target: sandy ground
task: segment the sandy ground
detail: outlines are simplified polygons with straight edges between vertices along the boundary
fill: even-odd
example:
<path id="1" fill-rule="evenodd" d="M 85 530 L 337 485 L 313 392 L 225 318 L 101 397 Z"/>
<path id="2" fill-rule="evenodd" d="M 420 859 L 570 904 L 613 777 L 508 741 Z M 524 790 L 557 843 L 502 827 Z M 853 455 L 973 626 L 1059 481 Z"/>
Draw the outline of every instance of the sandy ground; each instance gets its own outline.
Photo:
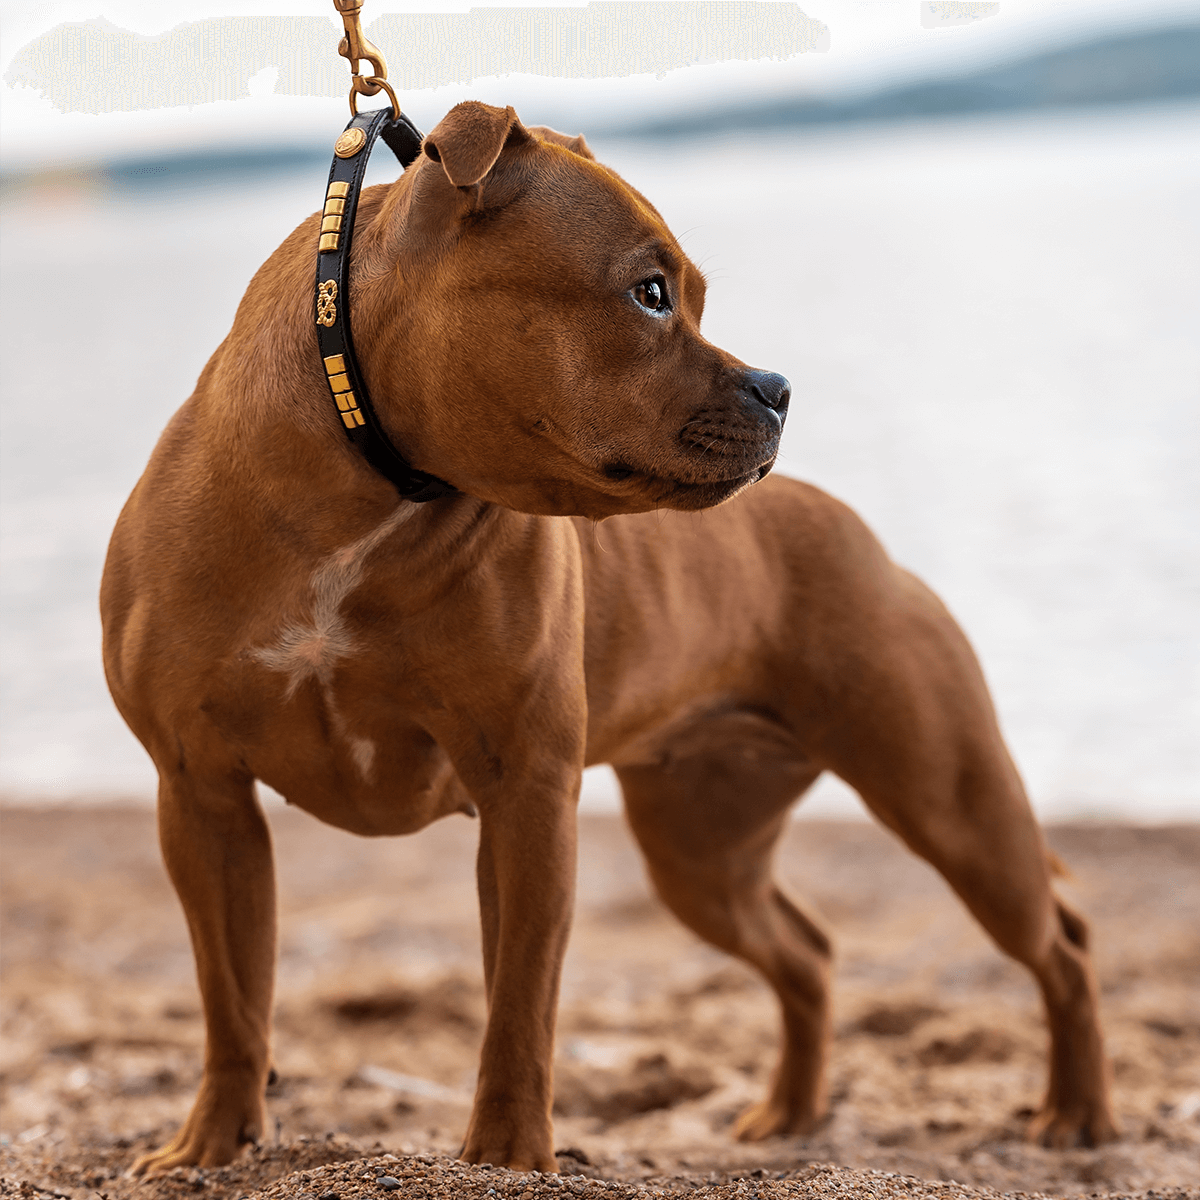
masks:
<path id="1" fill-rule="evenodd" d="M 1200 1197 L 1200 826 L 1149 828 L 1095 824 L 1055 826 L 1049 838 L 1075 875 L 1064 889 L 1092 918 L 1123 1141 L 1108 1147 L 1055 1153 L 1024 1144 L 1021 1126 L 1042 1090 L 1044 1028 L 1030 981 L 994 950 L 937 877 L 884 833 L 867 824 L 803 821 L 791 827 L 780 855 L 780 873 L 834 933 L 838 948 L 832 1118 L 816 1135 L 741 1146 L 728 1135 L 733 1116 L 764 1090 L 778 1041 L 774 1000 L 753 975 L 685 932 L 650 894 L 637 853 L 618 817 L 583 817 L 578 913 L 565 974 L 559 1031 L 557 1125 L 561 1175 L 535 1178 L 451 1163 L 465 1125 L 483 1020 L 473 875 L 474 822 L 454 817 L 411 839 L 365 842 L 289 810 L 273 810 L 282 899 L 276 1058 L 280 1080 L 269 1092 L 273 1137 L 233 1167 L 138 1184 L 122 1176 L 134 1156 L 163 1141 L 185 1114 L 199 1077 L 202 1029 L 184 923 L 158 859 L 152 813 L 140 808 L 9 808 L 3 811 L 3 1032 L 0 1194 L 153 1199 L 258 1195 L 343 1200 L 356 1196 L 521 1197 L 567 1194 L 619 1196 L 688 1191 L 714 1196 L 969 1195 L 1016 1191 L 1064 1196 L 1134 1192 Z"/>

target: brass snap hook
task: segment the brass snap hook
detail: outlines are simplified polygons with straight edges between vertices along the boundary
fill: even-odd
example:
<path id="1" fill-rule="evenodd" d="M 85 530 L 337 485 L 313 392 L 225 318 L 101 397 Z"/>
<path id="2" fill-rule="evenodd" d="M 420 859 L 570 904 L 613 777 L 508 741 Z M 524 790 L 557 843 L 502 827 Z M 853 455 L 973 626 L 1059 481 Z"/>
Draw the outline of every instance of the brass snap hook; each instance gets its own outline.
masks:
<path id="1" fill-rule="evenodd" d="M 339 43 L 338 53 L 349 60 L 352 71 L 352 83 L 349 101 L 352 114 L 357 115 L 357 95 L 373 96 L 384 90 L 391 101 L 394 119 L 398 119 L 401 111 L 392 87 L 387 82 L 387 68 L 382 53 L 363 35 L 360 18 L 363 0 L 333 0 L 334 5 L 342 19 L 345 32 Z M 360 64 L 363 60 L 371 65 L 371 74 L 365 76 L 360 73 Z"/>

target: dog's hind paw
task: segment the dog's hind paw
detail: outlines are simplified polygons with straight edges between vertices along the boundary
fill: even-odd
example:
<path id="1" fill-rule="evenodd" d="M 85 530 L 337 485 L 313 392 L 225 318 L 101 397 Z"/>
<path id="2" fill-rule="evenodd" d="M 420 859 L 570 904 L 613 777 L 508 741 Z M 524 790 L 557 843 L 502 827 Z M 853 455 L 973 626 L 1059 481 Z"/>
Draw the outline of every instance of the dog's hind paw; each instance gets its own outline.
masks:
<path id="1" fill-rule="evenodd" d="M 773 1136 L 810 1134 L 824 1122 L 822 1114 L 790 1113 L 785 1106 L 771 1099 L 767 1099 L 746 1109 L 734 1122 L 733 1132 L 737 1140 L 749 1142 L 760 1141 Z"/>
<path id="2" fill-rule="evenodd" d="M 1032 1116 L 1026 1131 L 1026 1140 L 1048 1148 L 1061 1150 L 1079 1147 L 1093 1147 L 1117 1140 L 1121 1133 L 1107 1108 L 1082 1108 L 1063 1110 L 1048 1106 Z"/>

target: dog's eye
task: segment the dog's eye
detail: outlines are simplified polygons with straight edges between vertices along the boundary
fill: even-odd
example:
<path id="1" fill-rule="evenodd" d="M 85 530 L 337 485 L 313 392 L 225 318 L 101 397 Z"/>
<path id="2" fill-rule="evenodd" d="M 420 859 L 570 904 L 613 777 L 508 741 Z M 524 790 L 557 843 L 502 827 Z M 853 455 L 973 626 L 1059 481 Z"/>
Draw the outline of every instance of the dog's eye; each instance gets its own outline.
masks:
<path id="1" fill-rule="evenodd" d="M 632 295 L 639 305 L 656 314 L 664 314 L 670 311 L 670 303 L 668 297 L 665 278 L 659 275 L 639 282 L 632 290 Z"/>

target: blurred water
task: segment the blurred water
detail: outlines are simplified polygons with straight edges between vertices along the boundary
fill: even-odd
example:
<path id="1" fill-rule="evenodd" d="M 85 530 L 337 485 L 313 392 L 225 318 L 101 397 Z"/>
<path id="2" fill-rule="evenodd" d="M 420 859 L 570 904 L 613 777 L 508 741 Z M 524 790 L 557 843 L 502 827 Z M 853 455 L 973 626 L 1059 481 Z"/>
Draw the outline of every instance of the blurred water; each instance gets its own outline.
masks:
<path id="1" fill-rule="evenodd" d="M 705 334 L 753 364 L 785 372 L 796 387 L 781 467 L 846 499 L 872 524 L 894 556 L 933 584 L 964 624 L 984 663 L 1014 752 L 1043 814 L 1101 812 L 1151 818 L 1200 815 L 1200 488 L 1196 464 L 1200 383 L 1200 108 L 1179 107 L 1063 117 L 971 119 L 890 128 L 841 128 L 687 144 L 599 143 L 594 149 L 653 200 L 711 279 Z M 25 193 L 3 208 L 7 386 L 3 410 L 3 791 L 14 796 L 151 794 L 150 765 L 113 710 L 101 677 L 95 595 L 107 534 L 158 433 L 225 332 L 251 272 L 321 197 L 325 167 L 288 176 L 140 194 Z"/>

